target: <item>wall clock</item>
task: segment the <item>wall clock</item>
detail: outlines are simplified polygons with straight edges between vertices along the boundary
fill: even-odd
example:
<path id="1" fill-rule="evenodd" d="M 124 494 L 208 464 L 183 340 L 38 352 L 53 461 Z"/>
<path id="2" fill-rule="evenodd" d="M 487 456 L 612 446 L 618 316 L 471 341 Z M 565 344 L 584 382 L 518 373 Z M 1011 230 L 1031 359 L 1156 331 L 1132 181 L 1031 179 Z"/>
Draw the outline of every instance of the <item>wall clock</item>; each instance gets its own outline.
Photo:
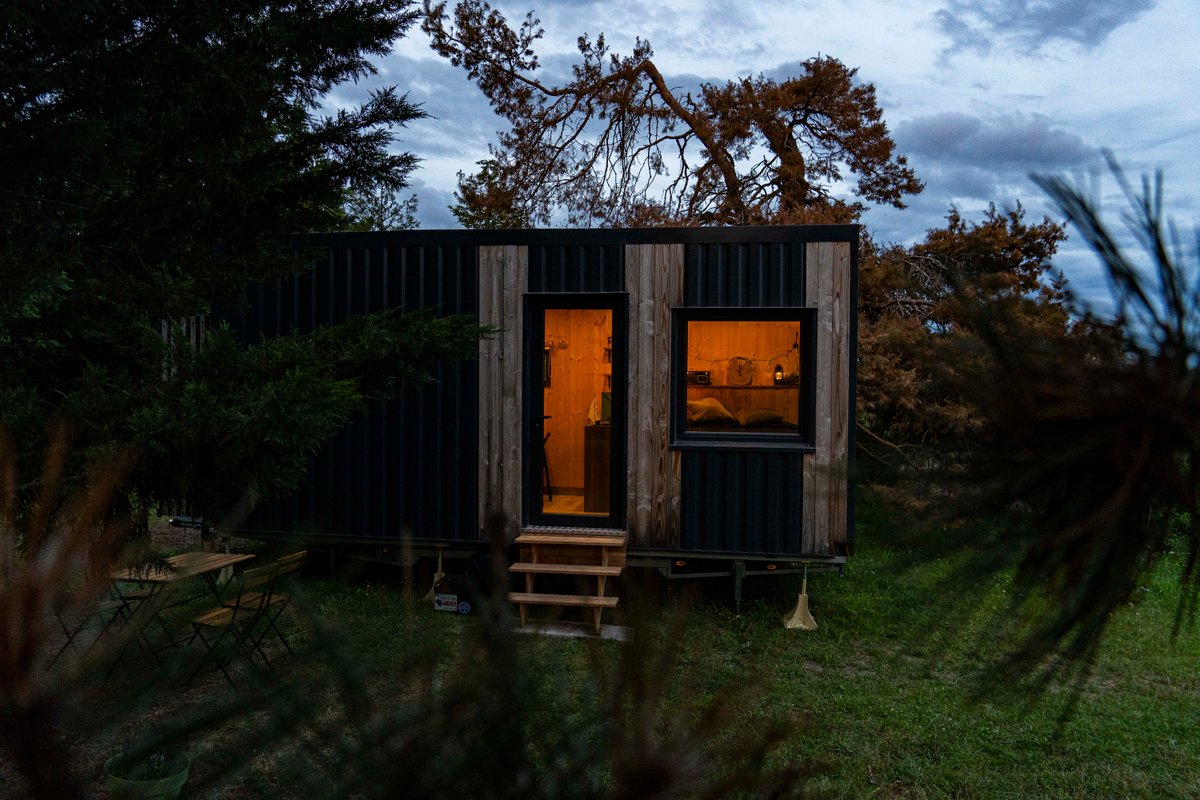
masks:
<path id="1" fill-rule="evenodd" d="M 739 386 L 745 386 L 751 383 L 753 376 L 754 363 L 751 359 L 743 357 L 735 357 L 730 359 L 727 374 L 727 380 L 729 384 Z"/>

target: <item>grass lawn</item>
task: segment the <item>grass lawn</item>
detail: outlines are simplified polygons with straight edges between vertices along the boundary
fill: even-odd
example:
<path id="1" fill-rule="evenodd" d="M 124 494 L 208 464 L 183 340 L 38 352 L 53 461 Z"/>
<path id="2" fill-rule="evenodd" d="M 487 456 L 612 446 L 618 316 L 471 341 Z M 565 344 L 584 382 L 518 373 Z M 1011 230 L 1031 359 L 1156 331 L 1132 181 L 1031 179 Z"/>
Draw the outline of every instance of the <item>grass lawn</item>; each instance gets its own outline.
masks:
<path id="1" fill-rule="evenodd" d="M 794 602 L 799 582 L 792 577 L 748 580 L 742 613 L 734 613 L 728 583 L 702 584 L 696 597 L 684 583 L 669 586 L 664 614 L 684 610 L 681 637 L 660 634 L 680 663 L 667 684 L 662 718 L 736 691 L 721 743 L 754 740 L 780 718 L 792 726 L 789 734 L 773 734 L 772 765 L 797 764 L 817 769 L 807 786 L 820 796 L 854 798 L 1152 798 L 1200 796 L 1200 638 L 1193 629 L 1169 641 L 1177 597 L 1172 564 L 1165 564 L 1112 625 L 1095 670 L 1081 688 L 1071 718 L 1059 725 L 1073 687 L 1060 684 L 1037 696 L 1021 692 L 979 693 L 981 666 L 1003 653 L 1006 586 L 999 578 L 967 585 L 953 577 L 954 559 L 912 559 L 877 509 L 861 509 L 857 550 L 843 577 L 820 575 L 809 579 L 810 607 L 820 626 L 815 632 L 785 630 L 780 622 Z M 340 758 L 368 772 L 386 733 L 428 726 L 428 735 L 381 759 L 377 770 L 404 758 L 446 759 L 446 787 L 463 778 L 464 763 L 486 774 L 490 757 L 506 757 L 491 735 L 506 722 L 495 717 L 497 695 L 525 692 L 533 708 L 520 724 L 546 727 L 526 747 L 540 752 L 535 780 L 604 786 L 607 775 L 571 772 L 594 738 L 596 718 L 586 712 L 596 662 L 619 654 L 623 645 L 517 636 L 511 661 L 483 666 L 459 654 L 479 629 L 479 620 L 407 606 L 393 582 L 343 583 L 318 577 L 305 580 L 306 602 L 338 644 L 339 667 L 308 657 L 286 660 L 281 671 L 294 688 L 283 699 L 252 715 L 236 713 L 190 741 L 196 779 L 183 796 L 257 797 L 310 795 L 329 774 L 297 778 L 301 766 L 341 748 Z M 217 672 L 186 688 L 159 685 L 137 706 L 141 720 L 168 720 L 237 699 Z M 432 716 L 420 698 L 446 691 L 477 671 L 486 691 Z M 129 733 L 128 715 L 90 734 L 104 743 Z M 432 741 L 461 735 L 468 739 L 449 756 Z M 274 736 L 283 746 L 262 753 L 261 742 Z M 357 713 L 354 697 L 370 697 L 373 705 Z M 91 688 L 88 714 L 105 700 Z"/>

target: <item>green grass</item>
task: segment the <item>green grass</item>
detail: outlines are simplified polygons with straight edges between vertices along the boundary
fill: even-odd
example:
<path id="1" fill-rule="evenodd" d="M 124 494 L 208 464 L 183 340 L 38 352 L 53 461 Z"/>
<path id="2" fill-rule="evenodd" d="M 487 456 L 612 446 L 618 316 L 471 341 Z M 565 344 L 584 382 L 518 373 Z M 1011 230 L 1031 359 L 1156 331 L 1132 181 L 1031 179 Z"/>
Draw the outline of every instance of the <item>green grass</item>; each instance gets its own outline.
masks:
<path id="1" fill-rule="evenodd" d="M 869 517 L 857 535 L 860 546 L 843 579 L 823 576 L 809 581 L 810 608 L 820 624 L 815 632 L 786 631 L 777 623 L 788 598 L 772 587 L 761 587 L 742 616 L 714 602 L 700 603 L 688 632 L 688 653 L 705 669 L 730 681 L 749 675 L 763 684 L 760 702 L 750 715 L 783 711 L 799 721 L 799 734 L 781 746 L 777 758 L 820 764 L 825 771 L 813 785 L 833 797 L 862 798 L 1041 797 L 1195 797 L 1200 793 L 1200 642 L 1191 630 L 1172 643 L 1170 635 L 1178 594 L 1173 563 L 1163 564 L 1132 606 L 1114 619 L 1094 671 L 1082 685 L 1057 683 L 1040 695 L 986 686 L 986 666 L 1002 658 L 1014 641 L 1007 622 L 1008 587 L 1003 577 L 972 584 L 975 573 L 957 574 L 962 561 L 948 556 L 917 558 L 883 529 L 886 519 Z M 1076 689 L 1079 700 L 1064 723 L 1063 716 Z"/>
<path id="2" fill-rule="evenodd" d="M 1193 629 L 1169 639 L 1179 592 L 1170 560 L 1152 575 L 1134 603 L 1114 619 L 1093 671 L 1082 684 L 1058 683 L 1037 695 L 1020 686 L 986 686 L 986 669 L 1013 647 L 1006 578 L 980 579 L 960 556 L 917 554 L 890 526 L 882 510 L 860 507 L 859 546 L 843 577 L 825 573 L 809 579 L 810 607 L 820 626 L 816 631 L 786 631 L 781 622 L 794 603 L 799 582 L 792 577 L 747 579 L 742 613 L 734 612 L 727 582 L 700 583 L 695 598 L 685 584 L 671 584 L 662 615 L 686 614 L 680 641 L 670 641 L 680 665 L 668 686 L 665 712 L 733 697 L 727 728 L 731 741 L 752 741 L 779 718 L 790 724 L 790 733 L 776 737 L 771 764 L 815 767 L 809 787 L 821 796 L 840 798 L 1159 798 L 1200 796 L 1200 638 Z M 306 602 L 338 642 L 343 666 L 332 670 L 310 656 L 285 665 L 285 673 L 305 687 L 298 695 L 319 707 L 318 719 L 342 719 L 344 698 L 328 676 L 350 672 L 381 709 L 401 715 L 415 712 L 424 693 L 441 691 L 479 666 L 455 660 L 474 638 L 479 622 L 408 603 L 396 584 L 306 580 Z M 621 654 L 620 645 L 516 637 L 516 657 L 527 683 L 499 689 L 527 692 L 544 716 L 530 715 L 529 725 L 562 723 L 563 735 L 547 733 L 535 742 L 543 781 L 583 779 L 555 772 L 556 747 L 580 757 L 590 741 L 588 699 L 596 662 Z M 240 770 L 220 796 L 292 796 L 300 751 L 287 744 L 269 755 L 221 754 L 220 747 L 264 724 L 260 715 L 233 719 L 195 742 L 197 775 L 209 778 L 223 765 Z M 165 688 L 149 704 L 160 709 L 182 703 L 179 688 Z M 480 726 L 469 703 L 451 725 Z M 229 693 L 220 676 L 209 676 L 206 694 Z"/>

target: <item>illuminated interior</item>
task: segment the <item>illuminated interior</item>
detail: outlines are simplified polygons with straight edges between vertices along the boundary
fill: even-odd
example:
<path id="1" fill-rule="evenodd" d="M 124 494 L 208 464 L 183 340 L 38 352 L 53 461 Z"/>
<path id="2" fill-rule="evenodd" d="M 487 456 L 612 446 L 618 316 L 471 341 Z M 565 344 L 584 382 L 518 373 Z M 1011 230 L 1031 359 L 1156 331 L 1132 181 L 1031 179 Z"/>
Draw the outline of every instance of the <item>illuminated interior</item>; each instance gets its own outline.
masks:
<path id="1" fill-rule="evenodd" d="M 544 313 L 543 389 L 544 393 L 543 449 L 545 456 L 542 478 L 542 509 L 544 513 L 576 515 L 603 516 L 609 514 L 612 441 L 611 413 L 612 371 L 612 311 L 605 309 L 546 309 Z"/>
<path id="2" fill-rule="evenodd" d="M 687 325 L 686 431 L 768 433 L 794 433 L 798 431 L 800 400 L 801 323 L 797 321 L 730 321 L 688 320 Z"/>

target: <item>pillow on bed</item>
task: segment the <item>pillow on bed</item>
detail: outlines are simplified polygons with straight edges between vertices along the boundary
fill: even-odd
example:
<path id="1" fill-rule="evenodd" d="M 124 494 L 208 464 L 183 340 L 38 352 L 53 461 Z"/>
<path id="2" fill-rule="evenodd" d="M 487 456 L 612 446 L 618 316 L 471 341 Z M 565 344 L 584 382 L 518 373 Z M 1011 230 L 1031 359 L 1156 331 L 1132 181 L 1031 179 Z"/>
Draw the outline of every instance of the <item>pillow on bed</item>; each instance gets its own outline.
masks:
<path id="1" fill-rule="evenodd" d="M 699 425 L 709 425 L 736 424 L 736 420 L 717 399 L 709 397 L 694 401 L 687 401 L 687 419 L 688 423 Z"/>
<path id="2" fill-rule="evenodd" d="M 754 408 L 739 411 L 736 417 L 739 423 L 745 427 L 765 427 L 777 425 L 784 421 L 782 415 L 768 408 Z"/>

